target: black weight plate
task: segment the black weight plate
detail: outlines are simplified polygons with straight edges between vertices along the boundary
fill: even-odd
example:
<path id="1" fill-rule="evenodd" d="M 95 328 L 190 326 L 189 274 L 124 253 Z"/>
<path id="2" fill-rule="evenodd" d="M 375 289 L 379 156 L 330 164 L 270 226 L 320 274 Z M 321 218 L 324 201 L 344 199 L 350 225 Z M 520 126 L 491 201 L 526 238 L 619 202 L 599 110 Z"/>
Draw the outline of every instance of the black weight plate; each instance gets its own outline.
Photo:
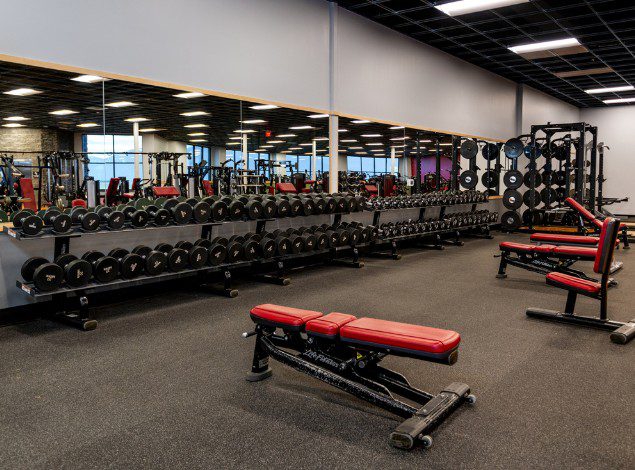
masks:
<path id="1" fill-rule="evenodd" d="M 349 233 L 345 230 L 342 229 L 338 229 L 336 230 L 339 236 L 339 243 L 341 246 L 345 246 L 349 244 L 350 237 Z"/>
<path id="2" fill-rule="evenodd" d="M 547 158 L 552 156 L 551 152 L 549 148 L 545 142 L 540 148 L 540 151 L 543 156 L 547 157 Z"/>
<path id="3" fill-rule="evenodd" d="M 534 208 L 539 205 L 540 205 L 541 201 L 540 194 L 537 190 L 531 190 L 531 189 L 526 191 L 523 195 L 523 201 L 526 205 L 531 207 L 532 197 L 533 199 L 533 206 Z"/>
<path id="4" fill-rule="evenodd" d="M 226 263 L 234 263 L 238 262 L 242 260 L 243 256 L 242 244 L 237 242 L 230 242 L 227 247 L 227 254 Z"/>
<path id="5" fill-rule="evenodd" d="M 75 255 L 67 253 L 63 253 L 65 254 L 61 254 L 55 258 L 54 263 L 59 265 L 60 267 L 64 268 L 71 262 L 77 259 Z"/>
<path id="6" fill-rule="evenodd" d="M 485 172 L 482 174 L 481 180 L 484 186 L 488 188 L 495 188 L 499 181 L 499 176 L 500 176 L 498 172 L 494 170 L 490 170 Z"/>
<path id="7" fill-rule="evenodd" d="M 504 145 L 503 149 L 506 157 L 512 159 L 516 159 L 522 154 L 524 150 L 524 146 L 521 140 L 517 138 L 512 138 L 507 141 Z"/>
<path id="8" fill-rule="evenodd" d="M 210 219 L 211 215 L 211 207 L 205 202 L 201 201 L 196 203 L 193 207 L 193 218 L 196 223 L 206 223 Z"/>
<path id="9" fill-rule="evenodd" d="M 543 218 L 543 212 L 535 209 L 532 212 L 530 209 L 526 209 L 522 215 L 522 222 L 526 225 L 532 224 L 533 225 L 541 225 Z"/>
<path id="10" fill-rule="evenodd" d="M 201 239 L 197 239 L 194 243 L 194 246 L 204 246 L 202 247 L 208 248 L 212 246 L 212 244 L 211 240 L 204 238 L 199 238 Z"/>
<path id="11" fill-rule="evenodd" d="M 517 228 L 521 226 L 522 221 L 520 216 L 517 212 L 513 211 L 507 211 L 502 215 L 501 220 L 501 225 L 503 229 L 508 230 L 512 230 Z"/>
<path id="12" fill-rule="evenodd" d="M 275 255 L 276 249 L 276 244 L 274 240 L 270 238 L 263 238 L 259 243 L 259 252 L 261 257 L 265 259 L 270 259 Z"/>
<path id="13" fill-rule="evenodd" d="M 25 211 L 18 211 L 13 217 L 12 222 L 14 227 L 17 228 L 21 228 L 24 220 L 30 215 L 29 212 Z"/>
<path id="14" fill-rule="evenodd" d="M 534 170 L 535 171 L 528 171 L 523 177 L 523 182 L 525 186 L 529 188 L 532 187 L 532 183 L 534 188 L 539 187 L 542 183 L 542 179 L 540 173 L 539 173 Z"/>
<path id="15" fill-rule="evenodd" d="M 540 191 L 540 195 L 541 199 L 546 205 L 548 200 L 550 206 L 558 201 L 558 195 L 555 189 L 550 187 L 545 187 Z"/>
<path id="16" fill-rule="evenodd" d="M 208 250 L 209 255 L 208 256 L 208 263 L 213 266 L 217 266 L 223 263 L 227 256 L 227 250 L 225 246 L 221 244 L 213 244 Z"/>
<path id="17" fill-rule="evenodd" d="M 279 199 L 276 201 L 277 207 L 277 216 L 282 218 L 283 217 L 289 217 L 291 214 L 291 206 L 289 202 L 289 201 L 283 199 Z"/>
<path id="18" fill-rule="evenodd" d="M 100 228 L 100 224 L 101 220 L 99 216 L 93 212 L 88 212 L 83 215 L 81 222 L 81 226 L 84 231 L 88 232 L 92 232 L 96 231 Z"/>
<path id="19" fill-rule="evenodd" d="M 189 252 L 193 247 L 194 246 L 191 242 L 187 241 L 180 241 L 176 243 L 175 243 L 174 247 L 177 248 L 181 248 Z"/>
<path id="20" fill-rule="evenodd" d="M 185 202 L 188 204 L 193 207 L 199 202 L 196 198 L 189 198 L 184 201 Z"/>
<path id="21" fill-rule="evenodd" d="M 359 241 L 361 237 L 361 232 L 359 229 L 353 228 L 354 229 L 349 229 L 349 243 L 353 246 L 355 246 Z"/>
<path id="22" fill-rule="evenodd" d="M 118 260 L 120 260 L 124 258 L 129 252 L 126 250 L 122 248 L 113 248 L 108 254 L 108 256 L 110 256 Z"/>
<path id="23" fill-rule="evenodd" d="M 247 261 L 252 261 L 258 257 L 259 245 L 258 241 L 252 240 L 247 240 L 243 245 L 243 258 Z"/>
<path id="24" fill-rule="evenodd" d="M 166 254 L 160 251 L 152 250 L 145 256 L 145 261 L 144 268 L 146 273 L 151 276 L 155 276 L 161 274 L 166 271 L 168 263 Z"/>
<path id="25" fill-rule="evenodd" d="M 179 271 L 185 269 L 187 266 L 189 257 L 188 252 L 183 249 L 179 248 L 174 248 L 167 254 L 168 262 L 168 267 L 170 271 Z"/>
<path id="26" fill-rule="evenodd" d="M 220 236 L 216 236 L 218 237 L 214 237 L 211 241 L 212 244 L 220 244 L 226 247 L 228 246 L 229 241 L 226 237 Z"/>
<path id="27" fill-rule="evenodd" d="M 349 208 L 348 203 L 346 199 L 340 196 L 336 196 L 338 197 L 334 197 L 335 205 L 335 212 L 340 213 L 344 213 L 349 211 Z"/>
<path id="28" fill-rule="evenodd" d="M 564 146 L 560 145 L 552 144 L 551 151 L 552 156 L 556 159 L 560 161 L 565 161 L 567 157 L 567 150 Z"/>
<path id="29" fill-rule="evenodd" d="M 168 199 L 164 202 L 162 207 L 168 210 L 172 210 L 179 202 L 176 198 L 170 198 L 172 199 Z"/>
<path id="30" fill-rule="evenodd" d="M 565 188 L 561 187 L 559 187 L 555 189 L 557 196 L 557 202 L 564 202 L 566 198 L 566 192 Z"/>
<path id="31" fill-rule="evenodd" d="M 114 281 L 118 277 L 119 273 L 119 265 L 118 261 L 114 258 L 109 256 L 103 256 L 94 263 L 93 268 L 93 275 L 95 279 L 99 282 L 104 283 L 108 283 Z"/>
<path id="32" fill-rule="evenodd" d="M 160 244 L 156 245 L 155 250 L 160 251 L 166 254 L 168 254 L 174 247 L 171 245 L 167 243 L 158 243 Z"/>
<path id="33" fill-rule="evenodd" d="M 291 252 L 291 244 L 290 240 L 286 237 L 282 236 L 278 236 L 274 240 L 276 244 L 276 254 L 279 256 L 284 256 Z"/>
<path id="34" fill-rule="evenodd" d="M 88 213 L 87 209 L 82 207 L 75 207 L 71 209 L 71 214 L 72 222 L 75 224 L 80 224 L 81 220 L 81 219 L 84 215 Z"/>
<path id="35" fill-rule="evenodd" d="M 326 200 L 322 198 L 317 198 L 313 200 L 314 204 L 314 214 L 317 215 L 324 213 L 324 212 L 326 208 Z M 358 202 L 358 207 L 359 205 L 359 200 Z"/>
<path id="36" fill-rule="evenodd" d="M 262 201 L 263 211 L 263 217 L 266 218 L 274 218 L 276 217 L 277 207 L 275 201 L 269 200 L 264 200 Z"/>
<path id="37" fill-rule="evenodd" d="M 291 253 L 294 254 L 298 254 L 304 251 L 304 241 L 301 236 L 297 235 L 290 235 L 289 239 L 291 243 Z"/>
<path id="38" fill-rule="evenodd" d="M 62 213 L 54 215 L 51 219 L 51 223 L 53 231 L 57 233 L 66 233 L 72 229 L 72 222 L 71 217 L 67 214 L 60 214 Z"/>
<path id="39" fill-rule="evenodd" d="M 532 146 L 529 144 L 524 147 L 523 151 L 526 157 L 531 158 L 532 154 Z M 542 155 L 540 147 L 535 147 L 535 158 L 538 158 Z"/>
<path id="40" fill-rule="evenodd" d="M 254 220 L 262 218 L 264 210 L 263 209 L 262 203 L 254 199 L 248 201 L 245 205 L 245 210 L 249 219 Z"/>
<path id="41" fill-rule="evenodd" d="M 510 189 L 517 189 L 521 187 L 523 183 L 523 176 L 521 172 L 517 170 L 512 170 L 507 171 L 504 175 L 503 180 L 506 187 Z"/>
<path id="42" fill-rule="evenodd" d="M 466 170 L 461 172 L 460 176 L 460 180 L 461 186 L 467 189 L 474 189 L 478 183 L 478 179 L 477 175 L 474 171 L 470 170 Z"/>
<path id="43" fill-rule="evenodd" d="M 110 207 L 98 207 L 100 208 L 95 208 L 95 213 L 105 220 L 109 214 L 113 213 L 113 209 Z"/>
<path id="44" fill-rule="evenodd" d="M 75 259 L 67 264 L 64 269 L 64 276 L 67 284 L 73 287 L 80 287 L 86 285 L 90 280 L 92 276 L 92 266 L 87 260 Z"/>
<path id="45" fill-rule="evenodd" d="M 340 246 L 340 234 L 337 232 L 333 230 L 328 230 L 325 232 L 328 237 L 328 245 L 330 248 L 334 248 Z"/>
<path id="46" fill-rule="evenodd" d="M 290 213 L 289 215 L 293 217 L 298 216 L 302 214 L 302 202 L 298 199 L 294 198 L 289 201 L 290 207 Z"/>
<path id="47" fill-rule="evenodd" d="M 43 265 L 48 263 L 47 259 L 40 257 L 33 257 L 28 259 L 23 264 L 21 268 L 21 275 L 24 280 L 28 282 L 33 281 L 34 271 L 39 267 Z"/>
<path id="48" fill-rule="evenodd" d="M 313 215 L 315 211 L 315 203 L 310 199 L 306 199 L 302 201 L 302 209 L 303 215 L 308 216 Z M 351 198 L 351 201 L 349 201 L 349 207 L 351 207 L 351 211 L 355 211 L 358 209 L 352 209 L 352 205 L 350 204 L 354 203 L 356 208 L 356 204 L 357 204 L 355 200 Z"/>
<path id="49" fill-rule="evenodd" d="M 316 250 L 323 250 L 329 247 L 329 237 L 324 233 L 318 232 L 316 235 Z"/>
<path id="50" fill-rule="evenodd" d="M 125 216 L 123 212 L 119 211 L 112 211 L 106 218 L 106 222 L 108 227 L 113 230 L 119 230 L 124 226 L 125 222 Z"/>
<path id="51" fill-rule="evenodd" d="M 511 209 L 518 209 L 523 204 L 523 199 L 520 193 L 514 189 L 507 189 L 503 195 L 503 204 L 506 208 Z"/>
<path id="52" fill-rule="evenodd" d="M 302 238 L 304 242 L 304 251 L 308 252 L 316 249 L 317 240 L 316 236 L 310 233 L 306 233 L 301 235 Z"/>
<path id="53" fill-rule="evenodd" d="M 327 214 L 332 213 L 334 213 L 336 209 L 336 202 L 334 198 L 330 196 L 326 198 L 325 199 L 325 207 L 323 213 Z"/>
<path id="54" fill-rule="evenodd" d="M 90 250 L 82 255 L 81 259 L 85 260 L 92 264 L 96 263 L 99 259 L 105 256 L 103 253 L 95 250 Z"/>
<path id="55" fill-rule="evenodd" d="M 193 269 L 197 269 L 201 268 L 207 264 L 208 258 L 208 251 L 205 247 L 201 246 L 193 246 L 189 251 L 189 264 Z"/>
<path id="56" fill-rule="evenodd" d="M 500 147 L 497 145 L 492 143 L 488 143 L 482 147 L 481 152 L 483 156 L 486 160 L 493 160 L 497 159 L 500 153 Z"/>
<path id="57" fill-rule="evenodd" d="M 245 213 L 245 208 L 244 203 L 234 198 L 228 205 L 229 217 L 233 220 L 238 220 L 242 219 L 242 218 Z"/>
<path id="58" fill-rule="evenodd" d="M 22 233 L 29 236 L 33 236 L 39 234 L 43 227 L 43 220 L 37 216 L 33 215 L 27 215 L 22 219 L 21 226 Z M 15 218 L 14 221 L 15 224 Z"/>
<path id="59" fill-rule="evenodd" d="M 564 170 L 560 170 L 555 172 L 554 177 L 555 184 L 559 186 L 564 186 L 566 183 L 566 171 Z"/>
<path id="60" fill-rule="evenodd" d="M 471 139 L 467 139 L 462 142 L 460 148 L 462 158 L 471 159 L 475 158 L 478 152 L 478 145 L 475 141 Z"/>
<path id="61" fill-rule="evenodd" d="M 220 200 L 212 202 L 214 203 L 211 205 L 212 211 L 212 220 L 216 221 L 220 221 L 226 219 L 228 215 L 228 207 L 226 203 Z"/>
<path id="62" fill-rule="evenodd" d="M 146 257 L 154 250 L 148 246 L 143 245 L 139 245 L 135 247 L 134 247 L 131 252 L 135 254 L 137 254 L 145 258 Z"/>
<path id="63" fill-rule="evenodd" d="M 48 292 L 53 291 L 60 287 L 63 280 L 63 269 L 55 263 L 45 263 L 36 268 L 33 274 L 33 283 L 37 290 L 41 292 Z"/>
<path id="64" fill-rule="evenodd" d="M 544 170 L 541 175 L 542 181 L 542 183 L 546 186 L 551 186 L 553 182 L 554 177 L 554 173 L 552 171 L 548 170 Z"/>
<path id="65" fill-rule="evenodd" d="M 125 279 L 131 279 L 135 278 L 139 276 L 143 273 L 143 268 L 144 262 L 142 257 L 136 254 L 130 253 L 132 254 L 127 254 L 121 259 L 120 270 L 121 275 Z"/>
<path id="66" fill-rule="evenodd" d="M 172 213 L 175 223 L 179 225 L 183 225 L 189 223 L 192 218 L 193 212 L 193 208 L 188 204 L 184 202 L 177 202 L 175 206 L 172 209 Z"/>

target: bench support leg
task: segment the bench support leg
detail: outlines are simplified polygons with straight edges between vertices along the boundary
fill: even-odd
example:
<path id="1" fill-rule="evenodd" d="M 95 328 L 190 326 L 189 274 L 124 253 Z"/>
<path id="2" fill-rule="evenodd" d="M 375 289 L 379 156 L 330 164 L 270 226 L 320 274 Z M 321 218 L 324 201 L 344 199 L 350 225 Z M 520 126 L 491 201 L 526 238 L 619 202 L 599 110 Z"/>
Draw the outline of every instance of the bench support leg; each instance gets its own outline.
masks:
<path id="1" fill-rule="evenodd" d="M 272 371 L 269 367 L 269 352 L 263 347 L 262 340 L 262 334 L 259 330 L 256 335 L 256 339 L 252 364 L 251 372 L 247 375 L 246 380 L 250 382 L 254 382 L 264 380 L 272 375 Z"/>
<path id="2" fill-rule="evenodd" d="M 507 261 L 507 254 L 508 253 L 504 252 L 501 255 L 501 261 L 500 259 L 499 269 L 497 274 L 496 277 L 500 279 L 503 279 L 507 277 L 506 273 Z"/>
<path id="3" fill-rule="evenodd" d="M 97 325 L 97 321 L 89 317 L 89 306 L 88 299 L 85 295 L 81 295 L 77 297 L 78 303 L 78 309 L 72 310 L 66 310 L 64 299 L 58 303 L 59 309 L 55 307 L 55 311 L 45 316 L 47 318 L 52 321 L 57 322 L 71 326 L 83 331 L 90 331 L 96 329 Z"/>

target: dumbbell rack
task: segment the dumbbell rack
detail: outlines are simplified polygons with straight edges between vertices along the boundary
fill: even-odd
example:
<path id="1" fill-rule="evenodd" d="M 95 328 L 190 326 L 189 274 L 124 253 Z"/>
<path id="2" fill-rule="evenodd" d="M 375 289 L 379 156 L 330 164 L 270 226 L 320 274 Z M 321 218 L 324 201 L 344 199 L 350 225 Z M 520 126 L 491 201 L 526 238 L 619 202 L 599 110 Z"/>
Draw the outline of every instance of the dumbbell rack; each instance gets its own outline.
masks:
<path id="1" fill-rule="evenodd" d="M 444 250 L 444 243 L 462 247 L 463 243 L 460 239 L 461 232 L 465 232 L 471 229 L 486 227 L 486 232 L 480 235 L 488 238 L 492 238 L 489 232 L 489 224 L 471 225 L 421 233 L 396 236 L 377 240 L 371 243 L 372 252 L 367 255 L 375 257 L 388 257 L 395 260 L 401 259 L 401 255 L 398 252 L 398 242 L 408 240 L 415 240 L 432 237 L 434 241 L 433 244 L 424 245 L 420 245 L 421 248 L 426 248 L 440 250 Z M 420 223 L 425 221 L 426 208 L 440 208 L 438 220 L 444 220 L 446 208 L 450 206 L 456 206 L 469 204 L 471 203 L 464 203 L 462 204 L 440 205 L 433 205 L 420 207 L 417 222 Z M 404 209 L 381 209 L 379 210 L 374 210 L 373 219 L 373 225 L 379 227 L 380 219 L 383 212 L 395 211 Z M 375 247 L 390 243 L 390 252 L 375 251 Z M 442 239 L 443 234 L 454 234 L 454 240 Z M 472 203 L 470 212 L 475 213 L 479 203 Z"/>

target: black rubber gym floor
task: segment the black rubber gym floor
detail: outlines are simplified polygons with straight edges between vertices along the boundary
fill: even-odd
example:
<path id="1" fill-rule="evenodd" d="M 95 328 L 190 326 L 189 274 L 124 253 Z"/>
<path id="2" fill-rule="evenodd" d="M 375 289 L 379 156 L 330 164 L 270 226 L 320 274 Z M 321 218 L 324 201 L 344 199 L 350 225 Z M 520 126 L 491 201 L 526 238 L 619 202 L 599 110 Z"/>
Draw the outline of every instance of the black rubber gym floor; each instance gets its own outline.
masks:
<path id="1" fill-rule="evenodd" d="M 620 346 L 611 343 L 606 332 L 527 319 L 524 312 L 528 306 L 562 309 L 566 292 L 546 286 L 542 276 L 510 267 L 508 280 L 495 279 L 498 260 L 492 257 L 501 239 L 527 239 L 498 235 L 495 240 L 468 240 L 465 247 L 449 247 L 443 252 L 407 249 L 401 261 L 370 259 L 361 271 L 338 267 L 319 267 L 293 273 L 288 288 L 242 281 L 238 299 L 224 299 L 189 289 L 148 291 L 143 297 L 100 308 L 95 315 L 100 322 L 97 331 L 84 333 L 43 320 L 0 328 L 0 465 L 4 468 L 443 468 L 635 468 L 635 427 L 632 417 L 635 387 L 635 344 Z M 473 407 L 463 406 L 433 434 L 434 444 L 429 450 L 402 451 L 389 447 L 388 435 L 399 422 L 389 414 L 273 361 L 274 377 L 258 384 L 243 380 L 250 367 L 253 339 L 241 339 L 241 333 L 253 327 L 247 312 L 253 305 L 267 302 L 328 312 L 337 311 L 457 330 L 463 336 L 459 362 L 451 367 L 403 358 L 390 358 L 384 363 L 407 375 L 415 385 L 436 393 L 454 380 L 469 384 L 479 400 Z M 609 305 L 612 316 L 623 321 L 634 317 L 632 292 L 635 288 L 631 252 L 619 250 L 616 257 L 625 261 L 625 268 L 616 277 L 621 284 L 610 292 Z M 589 299 L 579 299 L 580 313 L 595 313 L 599 304 Z"/>

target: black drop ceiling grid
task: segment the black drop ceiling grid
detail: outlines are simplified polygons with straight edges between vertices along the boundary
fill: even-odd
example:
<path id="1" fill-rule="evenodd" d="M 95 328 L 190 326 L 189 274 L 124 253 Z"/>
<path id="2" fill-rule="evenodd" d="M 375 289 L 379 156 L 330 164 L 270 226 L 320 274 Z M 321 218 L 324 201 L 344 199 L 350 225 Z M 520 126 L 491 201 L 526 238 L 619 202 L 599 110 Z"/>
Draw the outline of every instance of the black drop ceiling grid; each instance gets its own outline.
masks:
<path id="1" fill-rule="evenodd" d="M 313 149 L 307 145 L 315 138 L 328 137 L 328 118 L 310 119 L 310 112 L 285 108 L 266 110 L 250 110 L 255 103 L 208 95 L 190 99 L 184 99 L 173 96 L 183 91 L 118 80 L 108 80 L 102 83 L 84 83 L 73 81 L 75 73 L 8 62 L 0 62 L 0 125 L 11 123 L 3 119 L 10 116 L 22 116 L 30 119 L 19 123 L 30 128 L 53 128 L 96 135 L 105 134 L 132 135 L 133 124 L 123 119 L 144 116 L 148 121 L 139 123 L 140 129 L 149 128 L 161 129 L 156 134 L 166 139 L 190 143 L 192 139 L 206 139 L 191 145 L 224 147 L 240 151 L 240 145 L 227 146 L 227 142 L 241 142 L 229 138 L 240 135 L 234 132 L 241 128 L 240 120 L 265 119 L 266 124 L 243 124 L 242 129 L 253 129 L 258 132 L 249 135 L 249 150 L 253 151 L 270 140 L 285 140 L 266 149 L 266 153 L 280 153 L 294 147 L 302 147 L 303 151 L 291 151 L 292 154 L 308 154 Z M 341 117 L 339 128 L 348 130 L 339 134 L 340 140 L 355 139 L 353 143 L 340 142 L 341 154 L 373 156 L 375 149 L 383 149 L 386 156 L 390 156 L 390 147 L 407 143 L 407 147 L 396 149 L 407 156 L 416 149 L 416 139 L 438 138 L 443 143 L 451 142 L 451 136 L 409 129 L 391 129 L 389 125 L 371 122 L 356 125 L 353 119 Z M 12 96 L 3 93 L 17 88 L 31 88 L 42 92 L 32 96 Z M 119 101 L 132 101 L 136 106 L 120 108 L 106 108 L 104 121 L 103 105 Z M 78 113 L 57 117 L 48 113 L 60 109 L 70 109 Z M 184 117 L 179 114 L 190 111 L 207 111 L 208 116 Z M 329 142 L 321 140 L 317 142 L 318 155 L 325 155 Z M 291 126 L 311 125 L 313 130 L 290 130 Z M 81 128 L 76 125 L 89 122 L 99 124 L 99 127 Z M 184 128 L 186 124 L 206 124 L 205 128 Z M 207 136 L 189 137 L 187 133 L 204 132 Z M 297 134 L 291 138 L 276 138 L 281 134 Z M 365 134 L 381 134 L 378 138 L 361 137 Z M 410 137 L 405 141 L 390 140 L 404 136 Z M 366 145 L 381 142 L 382 146 Z M 271 137 L 266 137 L 266 131 L 271 131 Z M 364 149 L 347 149 L 360 146 Z M 16 149 L 0 149 L 5 152 Z M 443 152 L 449 151 L 444 145 Z"/>
<path id="2" fill-rule="evenodd" d="M 629 85 L 635 84 L 635 0 L 578 0 L 550 1 L 542 0 L 452 17 L 433 7 L 438 4 L 451 3 L 447 1 L 407 0 L 337 0 L 340 6 L 420 41 L 507 78 L 533 87 L 580 108 L 606 106 L 602 100 L 635 97 L 635 91 L 594 95 L 585 94 L 585 89 Z M 589 51 L 584 53 L 533 60 L 528 60 L 508 50 L 510 46 L 574 37 Z M 559 78 L 554 73 L 610 67 L 613 72 L 597 75 L 585 75 L 577 77 Z"/>

